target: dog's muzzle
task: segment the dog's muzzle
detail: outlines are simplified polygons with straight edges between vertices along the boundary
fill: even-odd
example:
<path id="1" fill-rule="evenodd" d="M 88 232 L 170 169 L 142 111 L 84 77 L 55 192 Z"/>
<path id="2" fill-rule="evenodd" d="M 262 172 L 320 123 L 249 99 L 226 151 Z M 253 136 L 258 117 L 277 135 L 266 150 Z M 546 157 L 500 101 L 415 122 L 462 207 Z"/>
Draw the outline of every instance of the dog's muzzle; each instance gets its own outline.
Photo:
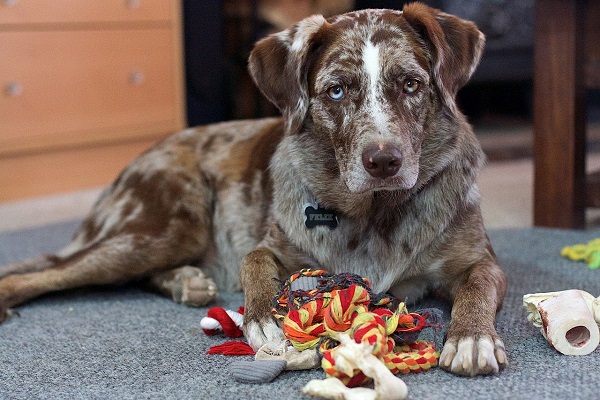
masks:
<path id="1" fill-rule="evenodd" d="M 399 148 L 393 145 L 383 145 L 373 144 L 368 146 L 363 150 L 362 157 L 362 163 L 365 169 L 372 177 L 384 179 L 395 176 L 401 168 L 403 159 L 402 152 Z"/>

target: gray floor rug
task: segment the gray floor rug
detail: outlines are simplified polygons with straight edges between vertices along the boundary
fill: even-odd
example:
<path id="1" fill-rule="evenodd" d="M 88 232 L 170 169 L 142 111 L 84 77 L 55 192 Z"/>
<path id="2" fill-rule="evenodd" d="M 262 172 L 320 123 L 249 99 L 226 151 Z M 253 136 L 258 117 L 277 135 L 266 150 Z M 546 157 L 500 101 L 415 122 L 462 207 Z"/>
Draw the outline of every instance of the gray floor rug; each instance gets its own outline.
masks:
<path id="1" fill-rule="evenodd" d="M 309 399 L 299 389 L 311 379 L 324 377 L 321 370 L 285 372 L 269 384 L 243 384 L 234 380 L 227 369 L 237 359 L 251 360 L 251 357 L 232 357 L 205 354 L 208 348 L 228 340 L 220 336 L 206 336 L 198 325 L 208 308 L 189 308 L 129 286 L 114 288 L 99 288 L 49 295 L 18 308 L 19 314 L 0 327 L 0 399 L 286 399 Z M 522 305 L 522 294 L 578 288 L 600 296 L 600 270 L 589 270 L 585 265 L 562 259 L 559 254 L 562 246 L 587 241 L 600 236 L 600 231 L 577 232 L 539 229 L 490 231 L 490 237 L 508 277 L 509 289 L 504 306 L 498 316 L 497 329 L 505 341 L 511 365 L 497 376 L 466 378 L 456 377 L 436 368 L 426 373 L 402 376 L 408 386 L 410 399 L 600 399 L 600 349 L 587 356 L 564 356 L 552 349 L 536 329 L 527 322 Z M 41 228 L 0 234 L 0 265 L 57 249 L 66 242 L 77 225 L 73 222 L 52 225 Z M 244 302 L 241 293 L 221 293 L 216 304 L 225 308 L 236 309 Z M 422 306 L 441 306 L 448 316 L 448 308 L 433 301 L 425 301 Z"/>

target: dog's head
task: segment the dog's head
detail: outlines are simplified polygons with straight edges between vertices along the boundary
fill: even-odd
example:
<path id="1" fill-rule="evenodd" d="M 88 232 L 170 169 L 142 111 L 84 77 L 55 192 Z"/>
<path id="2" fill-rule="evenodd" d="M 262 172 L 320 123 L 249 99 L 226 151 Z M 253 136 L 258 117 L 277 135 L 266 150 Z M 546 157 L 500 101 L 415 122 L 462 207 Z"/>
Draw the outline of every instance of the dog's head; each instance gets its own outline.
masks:
<path id="1" fill-rule="evenodd" d="M 459 115 L 455 102 L 456 92 L 467 82 L 479 61 L 484 43 L 484 37 L 474 24 L 418 3 L 405 5 L 403 12 L 388 10 L 364 10 L 326 19 L 321 16 L 309 17 L 288 30 L 269 36 L 258 43 L 250 56 L 249 67 L 252 77 L 264 95 L 280 109 L 286 121 L 287 135 L 311 134 L 334 154 L 340 177 L 352 194 L 377 190 L 410 189 L 416 184 L 420 170 L 420 159 L 427 136 L 435 135 L 437 121 L 446 116 Z M 433 146 L 444 146 L 439 140 Z"/>

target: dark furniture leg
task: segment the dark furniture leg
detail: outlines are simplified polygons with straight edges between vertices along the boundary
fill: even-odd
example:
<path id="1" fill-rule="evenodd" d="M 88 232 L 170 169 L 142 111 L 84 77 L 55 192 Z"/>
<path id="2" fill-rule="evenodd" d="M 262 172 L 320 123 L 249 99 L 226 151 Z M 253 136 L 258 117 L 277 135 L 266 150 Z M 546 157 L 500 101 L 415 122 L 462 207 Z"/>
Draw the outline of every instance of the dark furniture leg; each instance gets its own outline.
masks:
<path id="1" fill-rule="evenodd" d="M 534 109 L 534 225 L 539 226 L 565 228 L 583 228 L 585 223 L 585 128 L 586 112 L 583 61 L 583 9 L 586 1 L 576 0 L 536 0 L 535 22 Z"/>

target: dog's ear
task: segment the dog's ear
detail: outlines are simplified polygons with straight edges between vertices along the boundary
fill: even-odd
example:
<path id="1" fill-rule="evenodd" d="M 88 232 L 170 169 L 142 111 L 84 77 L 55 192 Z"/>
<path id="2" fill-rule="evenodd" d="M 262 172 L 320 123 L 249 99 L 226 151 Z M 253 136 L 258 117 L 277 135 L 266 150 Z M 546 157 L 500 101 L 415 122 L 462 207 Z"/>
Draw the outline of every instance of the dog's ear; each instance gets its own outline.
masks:
<path id="1" fill-rule="evenodd" d="M 469 80 L 480 60 L 485 42 L 485 36 L 480 32 L 475 24 L 419 3 L 411 3 L 403 6 L 403 15 L 405 19 L 417 33 L 423 38 L 430 49 L 433 59 L 434 76 L 440 87 L 445 98 L 453 99 L 460 88 Z"/>
<path id="2" fill-rule="evenodd" d="M 249 71 L 255 83 L 263 94 L 278 108 L 285 118 L 286 124 L 286 132 L 295 133 L 300 127 L 307 113 L 309 102 L 308 84 L 307 80 L 308 66 L 311 52 L 317 45 L 316 35 L 327 23 L 322 15 L 314 15 L 303 20 L 287 30 L 268 36 L 257 43 L 249 58 Z"/>

